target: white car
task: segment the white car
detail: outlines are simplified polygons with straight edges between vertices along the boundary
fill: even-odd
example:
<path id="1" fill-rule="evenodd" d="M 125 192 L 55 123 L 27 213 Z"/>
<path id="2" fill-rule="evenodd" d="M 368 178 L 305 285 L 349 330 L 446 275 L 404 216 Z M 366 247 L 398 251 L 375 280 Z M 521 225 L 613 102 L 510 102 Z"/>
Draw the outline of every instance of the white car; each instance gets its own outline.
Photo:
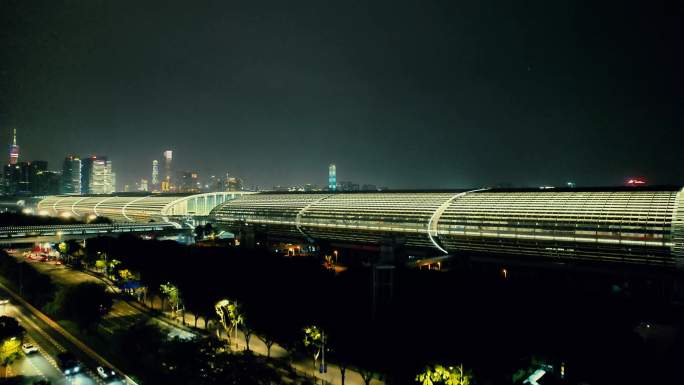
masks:
<path id="1" fill-rule="evenodd" d="M 116 377 L 116 374 L 113 369 L 108 367 L 98 366 L 97 369 L 97 373 L 104 379 L 111 379 Z"/>
<path id="2" fill-rule="evenodd" d="M 36 352 L 38 352 L 38 347 L 31 343 L 24 343 L 21 348 L 24 353 L 28 355 L 29 354 Z"/>

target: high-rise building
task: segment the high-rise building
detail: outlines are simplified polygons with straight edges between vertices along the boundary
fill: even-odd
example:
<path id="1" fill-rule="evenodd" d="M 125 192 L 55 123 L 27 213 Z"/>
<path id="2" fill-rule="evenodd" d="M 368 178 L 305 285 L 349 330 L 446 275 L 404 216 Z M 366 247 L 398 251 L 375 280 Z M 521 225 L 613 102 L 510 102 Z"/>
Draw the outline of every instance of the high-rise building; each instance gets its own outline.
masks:
<path id="1" fill-rule="evenodd" d="M 9 165 L 13 165 L 17 164 L 19 156 L 19 146 L 17 145 L 16 136 L 16 127 L 13 131 L 13 138 L 12 145 L 9 146 Z"/>
<path id="2" fill-rule="evenodd" d="M 97 194 L 94 191 L 103 189 L 104 177 L 104 164 L 107 158 L 95 156 L 91 156 L 81 160 L 81 194 Z"/>
<path id="3" fill-rule="evenodd" d="M 167 183 L 167 191 L 173 190 L 172 189 L 172 152 L 171 150 L 167 150 L 163 152 L 164 162 L 164 179 Z"/>
<path id="4" fill-rule="evenodd" d="M 116 192 L 116 173 L 112 169 L 112 162 L 108 160 L 105 163 L 104 187 L 104 194 L 110 194 Z"/>
<path id="5" fill-rule="evenodd" d="M 36 183 L 35 190 L 33 194 L 38 196 L 55 195 L 59 194 L 60 192 L 61 173 L 54 171 L 39 171 L 36 176 Z"/>
<path id="6" fill-rule="evenodd" d="M 185 171 L 187 172 L 180 173 L 179 188 L 179 192 L 190 193 L 198 193 L 200 190 L 199 177 L 197 172 Z"/>
<path id="7" fill-rule="evenodd" d="M 226 182 L 227 191 L 242 191 L 243 189 L 243 183 L 242 179 L 235 177 L 229 177 Z"/>
<path id="8" fill-rule="evenodd" d="M 16 193 L 21 194 L 29 194 L 31 191 L 30 184 L 31 164 L 28 162 L 20 162 L 16 163 L 19 172 L 17 183 Z"/>
<path id="9" fill-rule="evenodd" d="M 21 169 L 20 165 L 14 164 L 6 164 L 3 169 L 3 190 L 4 194 L 9 195 L 14 195 L 18 193 L 19 189 L 19 182 L 21 178 Z"/>
<path id="10" fill-rule="evenodd" d="M 91 156 L 88 158 L 84 159 L 82 163 L 81 182 L 81 192 L 84 194 L 109 194 L 115 191 L 115 175 L 112 170 L 112 162 L 105 156 Z"/>
<path id="11" fill-rule="evenodd" d="M 21 190 L 27 193 L 33 194 L 37 194 L 38 188 L 38 174 L 47 171 L 47 161 L 42 161 L 38 160 L 38 161 L 27 162 L 25 168 L 25 172 L 22 168 L 22 186 Z"/>
<path id="12" fill-rule="evenodd" d="M 149 190 L 148 185 L 148 180 L 143 178 L 139 181 L 138 187 L 138 191 L 141 191 L 146 192 Z"/>
<path id="13" fill-rule="evenodd" d="M 153 160 L 152 165 L 151 185 L 151 189 L 154 191 L 158 190 L 160 181 L 159 180 L 159 163 L 157 160 Z"/>
<path id="14" fill-rule="evenodd" d="M 77 157 L 71 155 L 66 157 L 63 164 L 61 192 L 64 194 L 81 194 L 81 160 Z"/>
<path id="15" fill-rule="evenodd" d="M 3 183 L 2 188 L 4 193 L 10 195 L 25 195 L 36 194 L 38 186 L 37 176 L 39 173 L 47 170 L 47 161 L 34 161 L 32 162 L 19 162 L 15 164 L 7 164 L 3 170 Z"/>
<path id="16" fill-rule="evenodd" d="M 329 165 L 328 186 L 328 190 L 333 192 L 336 191 L 337 187 L 336 170 L 336 166 L 333 162 Z"/>

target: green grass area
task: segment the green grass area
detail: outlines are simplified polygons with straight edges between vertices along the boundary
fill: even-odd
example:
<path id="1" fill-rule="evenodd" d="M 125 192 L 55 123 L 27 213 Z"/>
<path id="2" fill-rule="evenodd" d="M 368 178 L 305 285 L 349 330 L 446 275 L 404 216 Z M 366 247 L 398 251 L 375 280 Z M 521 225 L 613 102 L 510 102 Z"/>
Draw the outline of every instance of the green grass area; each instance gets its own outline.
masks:
<path id="1" fill-rule="evenodd" d="M 56 320 L 56 322 L 75 337 L 80 340 L 107 359 L 112 358 L 105 353 L 111 345 L 112 341 L 101 334 L 103 333 L 91 333 L 83 332 L 73 321 L 67 320 Z"/>

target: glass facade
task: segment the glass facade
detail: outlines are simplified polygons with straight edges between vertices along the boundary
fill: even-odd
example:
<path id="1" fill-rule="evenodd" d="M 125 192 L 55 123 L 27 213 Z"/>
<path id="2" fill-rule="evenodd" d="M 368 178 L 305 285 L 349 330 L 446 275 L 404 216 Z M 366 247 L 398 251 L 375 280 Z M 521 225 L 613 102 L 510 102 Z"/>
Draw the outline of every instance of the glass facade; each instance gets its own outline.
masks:
<path id="1" fill-rule="evenodd" d="M 187 195 L 156 195 L 118 196 L 114 195 L 104 196 L 50 196 L 38 202 L 36 211 L 43 215 L 59 216 L 64 214 L 84 218 L 91 215 L 106 217 L 116 222 L 137 222 L 141 223 L 156 222 L 165 222 L 175 216 L 207 216 L 217 204 L 234 199 L 243 194 L 250 194 L 246 192 L 218 192 L 214 193 Z"/>
<path id="2" fill-rule="evenodd" d="M 673 266 L 684 257 L 684 208 L 680 208 L 684 192 L 676 190 L 634 190 L 573 191 L 508 191 L 482 190 L 466 192 L 420 192 L 325 194 L 290 194 L 268 193 L 246 196 L 217 207 L 212 213 L 215 223 L 235 231 L 244 226 L 251 226 L 270 235 L 362 244 L 376 244 L 388 238 L 396 239 L 407 247 L 431 249 L 439 252 L 505 255 L 525 255 L 568 261 L 596 261 Z"/>
<path id="3" fill-rule="evenodd" d="M 78 157 L 70 156 L 64 159 L 62 174 L 62 185 L 61 192 L 64 194 L 81 194 L 81 170 L 82 166 L 81 161 Z"/>

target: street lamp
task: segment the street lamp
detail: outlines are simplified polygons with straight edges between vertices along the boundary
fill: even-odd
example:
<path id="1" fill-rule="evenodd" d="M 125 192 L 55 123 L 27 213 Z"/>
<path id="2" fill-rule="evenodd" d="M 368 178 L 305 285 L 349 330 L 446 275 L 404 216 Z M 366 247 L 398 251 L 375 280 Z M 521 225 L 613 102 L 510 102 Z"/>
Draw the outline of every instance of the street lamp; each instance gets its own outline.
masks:
<path id="1" fill-rule="evenodd" d="M 335 265 L 338 265 L 338 251 L 336 250 L 334 250 L 333 253 L 335 256 Z"/>

